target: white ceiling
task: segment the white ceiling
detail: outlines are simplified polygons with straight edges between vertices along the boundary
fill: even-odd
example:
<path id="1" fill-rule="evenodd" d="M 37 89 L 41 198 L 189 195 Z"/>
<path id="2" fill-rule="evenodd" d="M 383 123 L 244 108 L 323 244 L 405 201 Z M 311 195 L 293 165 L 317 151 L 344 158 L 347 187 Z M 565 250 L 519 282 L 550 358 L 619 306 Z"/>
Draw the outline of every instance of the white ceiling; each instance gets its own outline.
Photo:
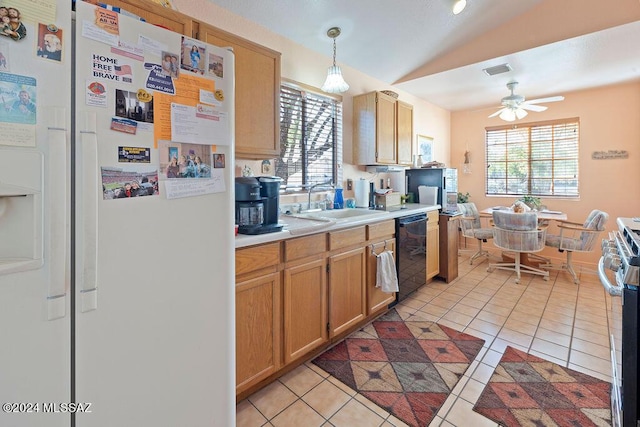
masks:
<path id="1" fill-rule="evenodd" d="M 332 41 L 326 35 L 327 29 L 333 26 L 341 27 L 342 33 L 337 40 L 337 61 L 439 106 L 452 111 L 498 106 L 501 98 L 509 94 L 505 83 L 516 79 L 520 84 L 515 92 L 529 99 L 562 94 L 572 91 L 640 79 L 640 0 L 616 0 L 616 8 L 601 0 L 469 0 L 467 7 L 459 16 L 451 14 L 451 0 L 209 0 L 220 6 L 248 19 L 325 56 L 332 55 Z M 481 69 L 507 62 L 514 71 L 494 76 L 487 76 Z"/>

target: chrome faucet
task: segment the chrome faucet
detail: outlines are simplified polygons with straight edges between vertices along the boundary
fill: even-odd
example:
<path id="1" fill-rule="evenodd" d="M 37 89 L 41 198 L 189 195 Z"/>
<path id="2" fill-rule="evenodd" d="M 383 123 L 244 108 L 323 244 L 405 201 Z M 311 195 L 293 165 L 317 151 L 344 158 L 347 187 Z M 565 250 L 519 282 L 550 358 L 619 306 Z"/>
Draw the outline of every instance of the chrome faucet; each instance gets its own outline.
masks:
<path id="1" fill-rule="evenodd" d="M 307 210 L 311 210 L 311 195 L 312 191 L 315 187 L 322 186 L 329 186 L 333 189 L 333 183 L 330 179 L 329 181 L 314 184 L 309 187 L 308 194 L 308 199 Z"/>

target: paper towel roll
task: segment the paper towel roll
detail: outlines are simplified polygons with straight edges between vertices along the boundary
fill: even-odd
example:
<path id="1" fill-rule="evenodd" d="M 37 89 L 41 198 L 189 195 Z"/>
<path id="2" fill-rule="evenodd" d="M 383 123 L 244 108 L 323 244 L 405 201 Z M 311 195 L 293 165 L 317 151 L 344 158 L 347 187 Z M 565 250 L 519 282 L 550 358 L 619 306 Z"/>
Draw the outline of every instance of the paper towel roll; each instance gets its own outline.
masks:
<path id="1" fill-rule="evenodd" d="M 368 180 L 360 178 L 362 179 L 355 180 L 354 185 L 354 191 L 356 203 L 356 207 L 360 208 L 364 208 L 368 207 L 369 199 L 369 184 Z"/>

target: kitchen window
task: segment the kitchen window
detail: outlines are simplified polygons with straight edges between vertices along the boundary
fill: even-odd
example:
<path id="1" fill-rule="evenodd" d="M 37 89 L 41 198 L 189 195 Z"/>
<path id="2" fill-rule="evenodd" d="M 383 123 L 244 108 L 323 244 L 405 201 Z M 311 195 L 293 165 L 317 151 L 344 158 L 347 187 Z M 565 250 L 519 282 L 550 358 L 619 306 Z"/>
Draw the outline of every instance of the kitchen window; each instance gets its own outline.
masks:
<path id="1" fill-rule="evenodd" d="M 486 128 L 486 162 L 487 166 L 486 183 L 486 195 L 513 196 L 529 195 L 540 196 L 557 196 L 573 198 L 579 197 L 579 118 Z"/>
<path id="2" fill-rule="evenodd" d="M 281 85 L 280 98 L 280 157 L 275 160 L 275 174 L 282 178 L 287 192 L 303 191 L 312 185 L 330 181 L 335 184 L 340 183 L 342 179 L 342 102 L 341 97 L 330 96 L 296 84 L 286 83 Z"/>

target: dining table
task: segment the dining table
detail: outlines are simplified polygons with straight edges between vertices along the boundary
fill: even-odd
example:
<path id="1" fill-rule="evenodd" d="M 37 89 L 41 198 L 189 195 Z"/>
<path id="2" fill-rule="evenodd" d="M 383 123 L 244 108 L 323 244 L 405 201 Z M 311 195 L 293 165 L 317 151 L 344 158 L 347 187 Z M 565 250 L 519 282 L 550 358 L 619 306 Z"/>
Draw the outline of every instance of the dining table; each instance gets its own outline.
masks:
<path id="1" fill-rule="evenodd" d="M 539 221 L 543 221 L 556 220 L 563 221 L 568 219 L 566 213 L 558 211 L 544 209 L 537 211 Z M 495 206 L 484 209 L 480 211 L 481 214 L 485 214 L 492 215 L 494 210 L 512 210 L 508 207 L 502 206 Z"/>
<path id="2" fill-rule="evenodd" d="M 547 225 L 551 220 L 564 221 L 568 220 L 566 213 L 558 211 L 544 209 L 537 212 L 538 216 L 538 221 L 540 225 Z M 538 269 L 540 264 L 547 261 L 541 261 L 539 256 L 529 257 L 529 253 L 520 253 L 520 264 L 527 265 Z M 512 210 L 508 207 L 502 206 L 494 206 L 481 210 L 480 214 L 484 216 L 488 215 L 491 216 L 495 210 Z M 504 262 L 513 262 L 513 257 L 503 253 L 502 256 Z"/>

